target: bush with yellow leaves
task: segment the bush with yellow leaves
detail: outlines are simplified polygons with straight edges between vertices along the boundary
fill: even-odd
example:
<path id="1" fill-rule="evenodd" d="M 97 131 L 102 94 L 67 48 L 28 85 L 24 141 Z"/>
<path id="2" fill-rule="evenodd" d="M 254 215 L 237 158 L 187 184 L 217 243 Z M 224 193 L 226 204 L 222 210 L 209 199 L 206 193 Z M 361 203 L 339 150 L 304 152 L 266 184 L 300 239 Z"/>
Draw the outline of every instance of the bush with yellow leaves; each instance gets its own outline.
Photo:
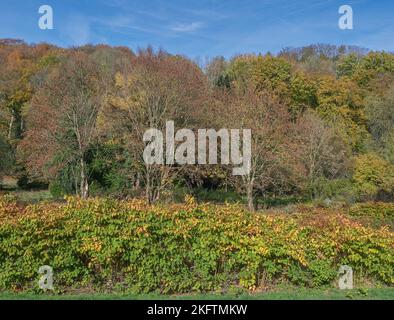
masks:
<path id="1" fill-rule="evenodd" d="M 236 205 L 221 205 L 197 204 L 191 197 L 184 205 L 159 205 L 151 206 L 140 200 L 119 201 L 108 199 L 94 199 L 84 200 L 70 197 L 65 204 L 41 203 L 18 210 L 13 200 L 0 198 L 0 290 L 24 290 L 36 288 L 40 276 L 37 272 L 40 266 L 49 265 L 53 268 L 55 286 L 61 290 L 72 287 L 89 287 L 98 290 L 122 290 L 130 292 L 152 292 L 169 293 L 204 292 L 227 289 L 235 286 L 253 290 L 270 286 L 280 281 L 310 287 L 329 285 L 336 279 L 339 266 L 346 264 L 352 266 L 358 279 L 367 278 L 390 285 L 394 285 L 394 236 L 387 228 L 377 229 L 365 227 L 339 214 L 326 215 L 324 219 L 312 219 L 298 219 L 282 215 L 268 215 L 251 213 Z"/>

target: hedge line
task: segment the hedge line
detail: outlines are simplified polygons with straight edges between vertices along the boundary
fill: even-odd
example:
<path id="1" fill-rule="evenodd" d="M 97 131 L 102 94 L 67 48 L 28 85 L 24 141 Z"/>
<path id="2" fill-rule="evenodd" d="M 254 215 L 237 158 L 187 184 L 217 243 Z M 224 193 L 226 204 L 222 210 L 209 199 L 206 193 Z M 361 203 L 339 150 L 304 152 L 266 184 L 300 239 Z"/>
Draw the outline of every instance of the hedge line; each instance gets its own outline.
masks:
<path id="1" fill-rule="evenodd" d="M 363 226 L 341 214 L 313 215 L 308 219 L 299 219 L 278 215 L 267 215 L 250 213 L 236 205 L 198 205 L 190 198 L 185 205 L 149 206 L 140 200 L 122 201 L 107 199 L 91 199 L 86 201 L 76 198 L 68 198 L 65 204 L 43 203 L 21 208 L 10 198 L 0 196 L 0 290 L 23 290 L 37 287 L 39 266 L 50 265 L 55 271 L 55 287 L 60 288 L 90 286 L 98 289 L 169 293 L 198 292 L 227 289 L 234 286 L 252 290 L 283 281 L 298 285 L 313 287 L 332 284 L 337 277 L 339 266 L 344 264 L 352 266 L 358 278 L 367 278 L 390 285 L 394 285 L 394 234 L 386 228 L 376 229 Z"/>

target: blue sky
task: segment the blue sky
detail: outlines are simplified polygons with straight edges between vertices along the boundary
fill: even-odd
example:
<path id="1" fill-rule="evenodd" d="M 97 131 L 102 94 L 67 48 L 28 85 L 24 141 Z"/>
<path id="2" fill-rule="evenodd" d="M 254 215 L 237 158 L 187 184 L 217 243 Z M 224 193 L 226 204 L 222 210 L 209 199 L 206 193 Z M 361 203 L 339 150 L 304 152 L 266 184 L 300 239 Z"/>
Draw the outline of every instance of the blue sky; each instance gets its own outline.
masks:
<path id="1" fill-rule="evenodd" d="M 150 45 L 156 48 L 161 47 L 170 52 L 183 54 L 193 58 L 202 58 L 222 55 L 229 57 L 241 53 L 276 51 L 288 46 L 301 46 L 314 43 L 344 44 L 357 45 L 376 50 L 394 51 L 394 0 L 195 0 L 4 0 L 0 0 L 0 38 L 20 38 L 30 43 L 47 42 L 65 47 L 90 43 L 128 46 L 133 49 Z M 54 12 L 54 30 L 41 30 L 38 26 L 39 13 L 38 8 L 43 4 L 52 5 Z M 343 4 L 351 5 L 354 11 L 354 30 L 340 30 L 338 26 L 339 15 L 338 9 Z"/>

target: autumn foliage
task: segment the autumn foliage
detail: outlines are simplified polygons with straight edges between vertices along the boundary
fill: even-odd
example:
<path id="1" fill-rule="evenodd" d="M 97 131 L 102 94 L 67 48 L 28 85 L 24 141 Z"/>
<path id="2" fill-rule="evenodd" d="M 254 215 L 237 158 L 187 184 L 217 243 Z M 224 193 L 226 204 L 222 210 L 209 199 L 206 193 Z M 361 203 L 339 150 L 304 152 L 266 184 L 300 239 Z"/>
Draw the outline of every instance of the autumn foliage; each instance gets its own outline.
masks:
<path id="1" fill-rule="evenodd" d="M 369 281 L 394 285 L 393 201 L 394 197 L 394 55 L 386 52 L 374 52 L 355 47 L 320 45 L 284 49 L 278 54 L 243 54 L 231 58 L 215 57 L 202 66 L 186 57 L 148 48 L 135 51 L 125 47 L 87 46 L 66 49 L 46 44 L 26 44 L 23 40 L 0 40 L 0 190 L 3 177 L 18 180 L 17 190 L 30 190 L 39 187 L 50 191 L 54 201 L 25 204 L 11 196 L 0 196 L 0 290 L 20 290 L 36 288 L 38 267 L 48 264 L 55 270 L 57 290 L 75 287 L 167 293 L 202 292 L 241 288 L 249 290 L 263 289 L 282 283 L 313 287 L 334 284 L 339 266 L 347 264 L 352 267 L 359 282 Z M 252 129 L 252 156 L 250 173 L 241 177 L 233 176 L 229 165 L 147 165 L 143 159 L 143 132 L 152 128 L 163 130 L 167 121 L 175 121 L 175 129 Z M 219 204 L 206 204 L 208 197 Z"/>
<path id="2" fill-rule="evenodd" d="M 134 292 L 148 292 L 175 293 L 226 290 L 232 287 L 251 290 L 266 289 L 278 283 L 288 283 L 312 287 L 332 284 L 337 277 L 338 267 L 345 264 L 353 266 L 358 282 L 371 280 L 390 285 L 394 284 L 394 237 L 387 227 L 376 229 L 364 226 L 343 212 L 318 209 L 302 209 L 291 216 L 280 215 L 263 215 L 248 212 L 238 205 L 223 205 L 197 204 L 192 197 L 187 198 L 184 205 L 152 206 L 141 200 L 121 201 L 106 199 L 82 200 L 78 198 L 67 198 L 67 203 L 61 205 L 41 204 L 18 209 L 12 199 L 2 197 L 0 201 L 0 288 L 17 290 L 35 288 L 38 267 L 49 264 L 56 270 L 56 284 L 58 292 L 70 287 L 76 288 L 93 287 L 99 290 L 123 290 Z"/>
<path id="3" fill-rule="evenodd" d="M 0 174 L 16 177 L 22 189 L 37 184 L 48 187 L 56 198 L 73 193 L 87 199 L 90 195 L 144 196 L 153 204 L 182 187 L 187 194 L 201 188 L 218 191 L 228 189 L 243 197 L 251 210 L 255 210 L 262 199 L 284 197 L 302 197 L 310 199 L 332 198 L 334 185 L 348 184 L 346 192 L 338 191 L 336 195 L 348 201 L 377 200 L 389 201 L 393 198 L 394 186 L 392 179 L 381 177 L 370 178 L 365 172 L 371 170 L 380 175 L 387 174 L 362 165 L 362 158 L 375 157 L 371 164 L 387 163 L 387 171 L 393 164 L 393 99 L 394 59 L 392 54 L 365 50 L 356 47 L 317 45 L 296 49 L 286 49 L 278 54 L 241 55 L 228 59 L 218 57 L 201 66 L 185 57 L 150 48 L 134 52 L 124 47 L 92 46 L 64 49 L 46 44 L 30 45 L 18 40 L 2 40 L 0 44 L 0 133 Z M 168 120 L 174 120 L 176 129 L 223 128 L 252 129 L 252 169 L 250 175 L 235 179 L 227 166 L 147 166 L 143 160 L 143 133 L 150 128 L 163 129 Z"/>

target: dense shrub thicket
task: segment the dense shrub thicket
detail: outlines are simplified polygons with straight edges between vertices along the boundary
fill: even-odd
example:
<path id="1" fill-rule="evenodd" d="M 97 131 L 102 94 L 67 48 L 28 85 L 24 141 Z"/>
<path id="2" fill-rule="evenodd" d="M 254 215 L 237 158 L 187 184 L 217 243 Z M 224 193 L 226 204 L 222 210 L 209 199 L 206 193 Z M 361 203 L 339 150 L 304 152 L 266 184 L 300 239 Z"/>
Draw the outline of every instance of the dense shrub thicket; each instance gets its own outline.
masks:
<path id="1" fill-rule="evenodd" d="M 0 200 L 0 290 L 23 290 L 37 287 L 39 266 L 51 265 L 55 273 L 55 285 L 58 290 L 68 287 L 88 287 L 100 290 L 125 290 L 133 292 L 150 292 L 175 293 L 226 290 L 237 287 L 252 290 L 268 287 L 278 282 L 282 282 L 313 287 L 333 284 L 340 265 L 351 265 L 358 280 L 371 280 L 390 285 L 394 285 L 394 235 L 388 228 L 375 229 L 358 224 L 348 215 L 333 212 L 322 215 L 312 210 L 306 217 L 298 218 L 290 215 L 251 213 L 236 205 L 197 204 L 193 198 L 188 198 L 185 204 L 168 206 L 148 205 L 142 200 L 119 201 L 108 199 L 93 199 L 85 200 L 69 197 L 64 204 L 42 203 L 21 208 L 12 199 L 3 196 Z M 367 212 L 368 208 L 358 208 L 352 212 Z"/>

